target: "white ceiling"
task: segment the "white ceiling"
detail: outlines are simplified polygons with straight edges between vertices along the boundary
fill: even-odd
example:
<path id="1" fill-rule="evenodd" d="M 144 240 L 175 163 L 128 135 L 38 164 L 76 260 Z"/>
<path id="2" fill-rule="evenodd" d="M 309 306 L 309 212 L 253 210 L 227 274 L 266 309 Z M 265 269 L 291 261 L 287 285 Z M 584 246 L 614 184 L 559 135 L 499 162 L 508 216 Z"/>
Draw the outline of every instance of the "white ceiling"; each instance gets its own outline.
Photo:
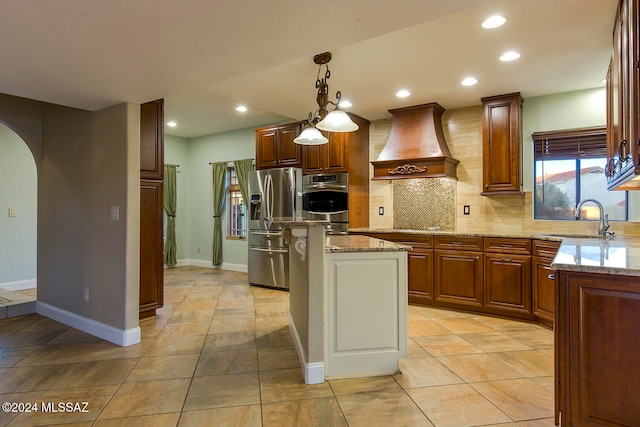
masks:
<path id="1" fill-rule="evenodd" d="M 312 57 L 327 50 L 333 53 L 329 86 L 332 97 L 338 89 L 354 104 L 349 110 L 371 120 L 389 117 L 388 109 L 436 101 L 447 109 L 480 104 L 480 97 L 520 91 L 526 97 L 598 87 L 605 76 L 612 48 L 612 30 L 617 0 L 397 0 L 393 3 L 386 0 L 160 0 L 8 0 L 0 2 L 0 55 L 3 59 L 0 75 L 0 92 L 94 111 L 121 102 L 141 103 L 165 97 L 165 118 L 180 124 L 166 133 L 187 138 L 303 118 L 315 107 L 315 81 L 317 70 Z M 486 30 L 479 26 L 486 17 L 500 12 L 508 22 L 498 29 Z M 506 64 L 497 59 L 506 50 L 518 50 L 522 55 L 519 60 Z M 471 74 L 480 81 L 475 87 L 462 87 L 460 81 Z M 409 88 L 413 96 L 400 100 L 394 95 L 399 88 Z M 238 114 L 234 106 L 244 103 L 250 111 Z"/>

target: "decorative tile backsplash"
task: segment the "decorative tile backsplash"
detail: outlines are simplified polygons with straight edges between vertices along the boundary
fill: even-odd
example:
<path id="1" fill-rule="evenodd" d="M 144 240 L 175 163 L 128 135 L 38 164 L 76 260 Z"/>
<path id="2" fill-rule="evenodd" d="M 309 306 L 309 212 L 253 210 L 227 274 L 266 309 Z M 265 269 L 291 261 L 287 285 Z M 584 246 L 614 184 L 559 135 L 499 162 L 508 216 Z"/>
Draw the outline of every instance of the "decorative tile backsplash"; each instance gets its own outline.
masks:
<path id="1" fill-rule="evenodd" d="M 400 229 L 428 230 L 434 228 L 445 231 L 456 231 L 456 180 L 448 178 L 421 178 L 419 179 L 401 179 L 393 180 L 393 228 Z"/>

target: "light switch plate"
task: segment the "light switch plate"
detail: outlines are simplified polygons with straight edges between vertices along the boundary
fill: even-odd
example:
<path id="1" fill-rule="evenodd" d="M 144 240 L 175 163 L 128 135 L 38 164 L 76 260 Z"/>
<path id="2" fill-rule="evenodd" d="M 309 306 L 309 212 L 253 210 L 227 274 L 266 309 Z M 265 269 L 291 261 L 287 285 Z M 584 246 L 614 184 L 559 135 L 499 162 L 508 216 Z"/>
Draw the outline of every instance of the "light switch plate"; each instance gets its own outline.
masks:
<path id="1" fill-rule="evenodd" d="M 119 206 L 111 206 L 111 220 L 119 220 Z"/>
<path id="2" fill-rule="evenodd" d="M 470 215 L 470 205 L 464 205 L 463 211 L 464 215 Z"/>
<path id="3" fill-rule="evenodd" d="M 8 216 L 11 217 L 16 217 L 17 215 L 16 208 L 9 208 L 8 212 Z"/>

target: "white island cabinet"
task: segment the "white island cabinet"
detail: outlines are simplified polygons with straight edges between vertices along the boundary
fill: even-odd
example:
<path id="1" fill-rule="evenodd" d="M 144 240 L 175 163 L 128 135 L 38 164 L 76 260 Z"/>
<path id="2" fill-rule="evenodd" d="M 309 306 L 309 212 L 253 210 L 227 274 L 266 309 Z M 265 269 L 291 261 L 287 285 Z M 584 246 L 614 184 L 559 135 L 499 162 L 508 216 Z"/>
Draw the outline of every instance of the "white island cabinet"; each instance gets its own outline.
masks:
<path id="1" fill-rule="evenodd" d="M 325 379 L 392 374 L 398 370 L 398 360 L 407 356 L 407 253 L 409 246 L 363 236 L 326 236 L 322 222 L 280 219 L 273 219 L 274 223 L 285 227 L 285 235 L 289 243 L 290 291 L 290 309 L 289 322 L 307 384 L 322 383 Z"/>

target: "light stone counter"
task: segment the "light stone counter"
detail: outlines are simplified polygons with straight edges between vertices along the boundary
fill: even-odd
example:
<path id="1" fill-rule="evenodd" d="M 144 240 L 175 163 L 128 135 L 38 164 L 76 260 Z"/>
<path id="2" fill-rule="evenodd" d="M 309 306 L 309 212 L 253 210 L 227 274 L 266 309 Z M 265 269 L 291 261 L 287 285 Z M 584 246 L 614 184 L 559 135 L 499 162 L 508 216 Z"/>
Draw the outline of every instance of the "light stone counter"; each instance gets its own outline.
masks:
<path id="1" fill-rule="evenodd" d="M 617 237 L 613 240 L 607 240 L 596 238 L 583 239 L 569 238 L 564 238 L 551 267 L 557 270 L 631 276 L 640 276 L 640 238 L 634 237 Z"/>
<path id="2" fill-rule="evenodd" d="M 329 235 L 326 237 L 325 252 L 329 253 L 348 252 L 381 252 L 404 251 L 408 251 L 412 249 L 410 246 L 360 235 Z"/>
<path id="3" fill-rule="evenodd" d="M 504 238 L 523 238 L 560 241 L 567 237 L 582 238 L 588 238 L 591 236 L 583 235 L 560 236 L 558 235 L 549 235 L 538 233 L 532 233 L 522 232 L 518 233 L 512 232 L 505 233 L 493 232 L 465 232 L 434 230 L 422 230 L 400 229 L 382 229 L 360 228 L 352 228 L 348 231 L 352 233 L 385 234 L 392 233 L 396 234 L 419 235 L 446 236 L 487 237 Z"/>

